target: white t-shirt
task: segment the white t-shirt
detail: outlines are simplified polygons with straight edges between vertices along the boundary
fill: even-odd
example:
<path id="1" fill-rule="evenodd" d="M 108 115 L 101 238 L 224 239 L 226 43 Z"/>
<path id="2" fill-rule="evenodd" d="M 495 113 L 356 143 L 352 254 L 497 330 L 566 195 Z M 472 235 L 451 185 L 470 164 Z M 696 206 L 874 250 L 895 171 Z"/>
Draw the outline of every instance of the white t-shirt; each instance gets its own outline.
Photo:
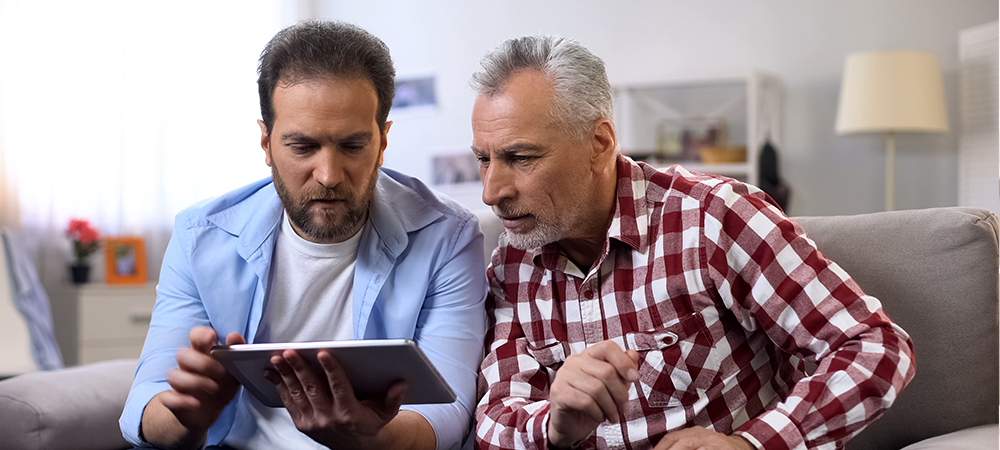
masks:
<path id="1" fill-rule="evenodd" d="M 297 234 L 288 221 L 287 214 L 283 214 L 271 266 L 271 284 L 268 298 L 254 342 L 286 342 L 353 339 L 353 284 L 360 232 L 342 243 L 319 244 L 308 241 Z M 286 409 L 263 406 L 251 394 L 243 392 L 244 398 L 237 412 L 236 425 L 226 439 L 227 445 L 239 448 L 325 448 L 297 430 Z M 256 430 L 237 424 L 257 422 Z"/>

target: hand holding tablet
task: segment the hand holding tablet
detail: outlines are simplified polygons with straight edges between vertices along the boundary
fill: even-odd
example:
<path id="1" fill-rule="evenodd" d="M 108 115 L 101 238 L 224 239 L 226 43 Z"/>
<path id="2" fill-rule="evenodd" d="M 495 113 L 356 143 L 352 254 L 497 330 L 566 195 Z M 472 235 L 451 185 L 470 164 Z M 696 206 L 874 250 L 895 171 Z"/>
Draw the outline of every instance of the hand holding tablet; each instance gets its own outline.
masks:
<path id="1" fill-rule="evenodd" d="M 275 385 L 264 376 L 265 369 L 271 368 L 270 357 L 286 349 L 293 349 L 322 372 L 316 357 L 317 350 L 327 349 L 345 372 L 359 400 L 384 396 L 393 383 L 400 380 L 406 381 L 408 386 L 403 404 L 438 403 L 450 403 L 455 401 L 456 395 L 413 340 L 406 339 L 383 339 L 379 340 L 361 340 L 231 345 L 213 347 L 211 352 L 241 384 L 263 404 L 270 407 L 282 407 L 283 405 Z"/>

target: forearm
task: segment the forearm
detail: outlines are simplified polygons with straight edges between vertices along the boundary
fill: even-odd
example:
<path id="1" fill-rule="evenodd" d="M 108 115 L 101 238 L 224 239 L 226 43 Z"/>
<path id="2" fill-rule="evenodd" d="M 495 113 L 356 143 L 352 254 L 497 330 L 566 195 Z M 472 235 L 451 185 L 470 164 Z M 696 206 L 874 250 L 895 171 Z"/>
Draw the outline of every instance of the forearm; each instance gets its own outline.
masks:
<path id="1" fill-rule="evenodd" d="M 395 449 L 412 450 L 433 450 L 436 446 L 436 438 L 434 430 L 426 419 L 418 413 L 412 411 L 402 410 L 380 431 L 375 444 L 371 448 L 375 450 Z"/>
<path id="2" fill-rule="evenodd" d="M 152 398 L 145 408 L 142 416 L 140 434 L 146 442 L 165 448 L 180 449 L 200 448 L 207 436 L 207 430 L 193 430 L 184 426 L 178 419 L 160 400 L 162 393 Z"/>

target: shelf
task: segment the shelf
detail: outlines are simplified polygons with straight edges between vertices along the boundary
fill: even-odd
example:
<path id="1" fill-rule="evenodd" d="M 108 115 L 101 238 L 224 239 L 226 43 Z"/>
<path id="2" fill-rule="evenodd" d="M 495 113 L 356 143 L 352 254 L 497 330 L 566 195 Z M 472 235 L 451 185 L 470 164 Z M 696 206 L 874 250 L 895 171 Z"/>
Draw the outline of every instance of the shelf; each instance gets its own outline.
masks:
<path id="1" fill-rule="evenodd" d="M 732 177 L 754 184 L 758 183 L 758 156 L 760 148 L 767 139 L 778 140 L 780 132 L 780 85 L 776 77 L 756 72 L 748 76 L 722 79 L 669 81 L 615 87 L 615 112 L 619 142 L 624 153 L 650 154 L 637 149 L 654 149 L 688 158 L 690 162 L 681 161 L 677 163 L 689 170 Z M 696 160 L 697 149 L 702 145 L 743 146 L 747 147 L 747 161 L 742 163 L 706 164 Z M 656 161 L 652 165 L 662 167 L 671 163 Z"/>

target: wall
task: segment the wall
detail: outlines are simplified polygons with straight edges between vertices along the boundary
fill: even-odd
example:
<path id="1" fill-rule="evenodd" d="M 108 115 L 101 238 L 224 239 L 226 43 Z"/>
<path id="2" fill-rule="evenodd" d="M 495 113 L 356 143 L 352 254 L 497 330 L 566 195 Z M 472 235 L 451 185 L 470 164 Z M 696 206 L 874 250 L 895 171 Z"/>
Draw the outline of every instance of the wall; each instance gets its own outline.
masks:
<path id="1" fill-rule="evenodd" d="M 873 134 L 837 136 L 834 127 L 841 72 L 847 52 L 908 49 L 934 52 L 939 56 L 945 81 L 951 132 L 939 134 L 900 134 L 897 139 L 896 174 L 896 209 L 957 205 L 958 56 L 957 47 L 959 30 L 998 19 L 998 3 L 993 0 L 934 1 L 930 0 L 853 0 L 826 2 L 786 0 L 626 1 L 610 2 L 590 0 L 509 0 L 505 2 L 372 0 L 299 2 L 315 16 L 337 18 L 358 24 L 382 38 L 391 49 L 400 76 L 431 73 L 437 77 L 438 108 L 432 111 L 394 113 L 386 164 L 427 180 L 431 179 L 431 155 L 466 152 L 471 142 L 470 113 L 475 96 L 467 81 L 484 53 L 505 38 L 526 34 L 560 34 L 578 39 L 604 60 L 612 85 L 690 79 L 741 76 L 758 69 L 780 75 L 785 87 L 783 147 L 779 149 L 782 175 L 793 190 L 788 213 L 795 215 L 857 214 L 884 209 L 884 137 Z"/>

